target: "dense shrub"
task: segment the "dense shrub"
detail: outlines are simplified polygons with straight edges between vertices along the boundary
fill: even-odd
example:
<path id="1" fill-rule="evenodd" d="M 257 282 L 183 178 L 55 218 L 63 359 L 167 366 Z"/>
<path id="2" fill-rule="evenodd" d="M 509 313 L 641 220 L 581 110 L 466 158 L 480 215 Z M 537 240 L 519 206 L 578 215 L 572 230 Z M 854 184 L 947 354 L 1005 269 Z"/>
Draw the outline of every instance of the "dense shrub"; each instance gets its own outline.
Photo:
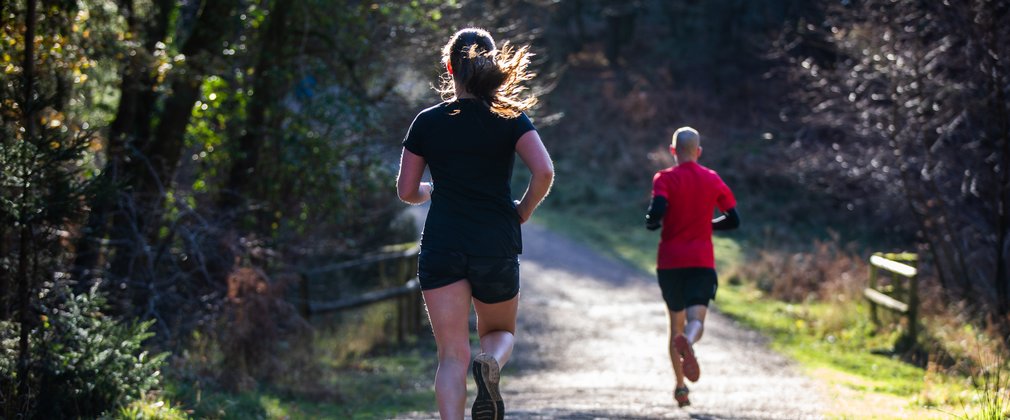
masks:
<path id="1" fill-rule="evenodd" d="M 147 331 L 155 321 L 120 322 L 103 313 L 105 299 L 94 289 L 86 293 L 75 295 L 63 288 L 51 291 L 40 303 L 40 321 L 30 334 L 28 378 L 18 378 L 16 372 L 17 339 L 20 327 L 18 323 L 4 321 L 0 327 L 2 345 L 0 349 L 0 376 L 11 382 L 28 381 L 31 397 L 29 406 L 20 408 L 33 418 L 60 418 L 93 417 L 128 403 L 159 384 L 161 366 L 167 354 L 150 355 L 141 344 L 153 334 Z"/>
<path id="2" fill-rule="evenodd" d="M 770 249 L 759 250 L 753 260 L 741 268 L 739 273 L 742 277 L 755 280 L 760 289 L 778 299 L 790 302 L 801 302 L 809 298 L 828 300 L 849 300 L 858 298 L 868 276 L 868 267 L 852 249 L 841 248 L 837 244 L 837 237 L 829 241 L 815 241 L 809 250 L 792 252 Z"/>

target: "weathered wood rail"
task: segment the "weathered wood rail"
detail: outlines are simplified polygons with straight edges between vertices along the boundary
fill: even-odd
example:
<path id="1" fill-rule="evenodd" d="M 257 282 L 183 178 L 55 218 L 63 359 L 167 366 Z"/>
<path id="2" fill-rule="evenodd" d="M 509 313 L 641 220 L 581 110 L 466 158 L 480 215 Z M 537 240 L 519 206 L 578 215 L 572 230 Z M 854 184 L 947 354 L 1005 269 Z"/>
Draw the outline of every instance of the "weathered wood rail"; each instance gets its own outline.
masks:
<path id="1" fill-rule="evenodd" d="M 919 304 L 918 283 L 917 255 L 913 253 L 878 253 L 873 254 L 870 258 L 870 271 L 868 287 L 864 289 L 864 295 L 870 303 L 870 314 L 872 322 L 879 327 L 881 323 L 878 313 L 878 306 L 882 307 L 901 314 L 907 317 L 908 329 L 902 341 L 909 344 L 916 339 L 918 332 L 918 308 Z M 889 276 L 887 284 L 881 282 L 880 270 L 886 271 Z"/>
<path id="2" fill-rule="evenodd" d="M 415 335 L 421 332 L 424 311 L 419 282 L 414 274 L 417 265 L 418 247 L 414 246 L 405 250 L 372 254 L 354 260 L 331 264 L 304 270 L 299 273 L 299 312 L 307 320 L 313 316 L 340 312 L 391 300 L 396 300 L 396 333 L 398 341 L 403 342 L 408 335 Z M 340 272 L 369 265 L 378 266 L 379 283 L 386 284 L 388 280 L 405 282 L 401 285 L 328 301 L 313 300 L 310 286 L 311 278 L 322 275 Z"/>

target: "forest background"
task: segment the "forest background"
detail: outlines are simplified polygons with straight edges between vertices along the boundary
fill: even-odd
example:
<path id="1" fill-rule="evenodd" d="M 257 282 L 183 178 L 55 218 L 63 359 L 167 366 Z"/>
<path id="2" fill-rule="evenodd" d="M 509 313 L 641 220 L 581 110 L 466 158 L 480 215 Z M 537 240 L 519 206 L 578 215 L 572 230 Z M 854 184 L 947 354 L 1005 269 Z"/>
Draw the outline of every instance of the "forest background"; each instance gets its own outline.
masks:
<path id="1" fill-rule="evenodd" d="M 486 27 L 501 41 L 533 46 L 537 78 L 531 87 L 542 103 L 530 113 L 556 163 L 557 182 L 546 204 L 550 214 L 620 220 L 610 227 L 637 226 L 643 216 L 653 172 L 672 163 L 666 150 L 673 129 L 690 124 L 703 134 L 706 164 L 720 173 L 740 199 L 746 264 L 726 278 L 753 286 L 768 299 L 801 304 L 859 301 L 871 251 L 917 252 L 924 322 L 935 326 L 913 342 L 896 343 L 892 355 L 912 364 L 971 375 L 982 363 L 980 353 L 1004 354 L 1010 328 L 1010 26 L 1010 1 L 923 2 L 900 0 L 785 1 L 427 0 L 403 1 L 297 0 L 16 0 L 0 5 L 0 372 L 0 416 L 92 416 L 116 411 L 159 390 L 194 405 L 200 388 L 236 392 L 268 386 L 308 393 L 318 355 L 309 350 L 326 335 L 299 315 L 290 292 L 297 270 L 327 261 L 347 260 L 383 247 L 417 240 L 393 189 L 400 141 L 415 113 L 439 100 L 432 87 L 441 75 L 439 48 L 458 27 Z M 332 285 L 336 294 L 350 295 L 375 285 L 359 279 Z M 333 347 L 353 346 L 334 338 Z"/>

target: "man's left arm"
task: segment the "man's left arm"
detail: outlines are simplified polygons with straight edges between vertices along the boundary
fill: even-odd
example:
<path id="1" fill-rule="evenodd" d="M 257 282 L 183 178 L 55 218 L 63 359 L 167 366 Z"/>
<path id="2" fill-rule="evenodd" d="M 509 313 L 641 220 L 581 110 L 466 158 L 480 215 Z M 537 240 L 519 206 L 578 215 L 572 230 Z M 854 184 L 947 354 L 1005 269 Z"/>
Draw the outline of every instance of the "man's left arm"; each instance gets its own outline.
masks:
<path id="1" fill-rule="evenodd" d="M 738 228 L 740 223 L 739 215 L 734 207 L 728 210 L 718 217 L 712 220 L 713 230 L 730 230 Z"/>
<path id="2" fill-rule="evenodd" d="M 718 182 L 719 191 L 716 200 L 716 208 L 724 214 L 712 220 L 713 230 L 731 230 L 739 227 L 740 221 L 736 208 L 737 203 L 734 195 L 731 189 L 719 177 Z"/>

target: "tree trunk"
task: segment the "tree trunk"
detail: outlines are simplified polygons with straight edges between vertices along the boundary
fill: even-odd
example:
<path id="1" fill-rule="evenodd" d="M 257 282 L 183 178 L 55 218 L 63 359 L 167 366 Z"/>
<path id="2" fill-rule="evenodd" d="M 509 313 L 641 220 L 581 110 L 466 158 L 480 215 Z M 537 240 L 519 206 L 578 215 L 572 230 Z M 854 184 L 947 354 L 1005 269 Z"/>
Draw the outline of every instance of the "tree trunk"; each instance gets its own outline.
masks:
<path id="1" fill-rule="evenodd" d="M 238 8 L 238 0 L 207 0 L 203 4 L 192 34 L 180 49 L 187 61 L 173 71 L 170 96 L 165 100 L 151 139 L 140 147 L 139 153 L 125 165 L 123 174 L 131 183 L 131 192 L 114 216 L 112 237 L 121 245 L 113 255 L 110 268 L 112 276 L 122 279 L 131 278 L 132 284 L 131 297 L 134 305 L 145 305 L 149 297 L 151 273 L 141 274 L 134 271 L 134 267 L 150 267 L 144 242 L 157 240 L 165 194 L 169 189 L 184 146 L 184 135 L 192 114 L 193 105 L 200 96 L 200 88 L 206 74 L 211 73 L 212 61 L 218 57 L 225 41 L 235 28 L 233 15 Z"/>
<path id="2" fill-rule="evenodd" d="M 997 207 L 998 211 L 996 251 L 996 268 L 995 287 L 998 297 L 998 309 L 1003 323 L 1010 322 L 1010 289 L 1008 274 L 1008 251 L 1010 251 L 1010 239 L 1008 235 L 1010 231 L 1010 116 L 1005 91 L 1002 87 L 1009 78 L 1007 72 L 1000 72 L 1000 64 L 987 54 L 992 66 L 992 86 L 996 99 L 989 104 L 998 116 L 1000 152 L 1000 166 L 1001 178 L 999 184 L 999 190 Z M 989 51 L 998 51 L 995 39 L 989 38 Z M 1010 57 L 1003 57 L 1004 61 Z"/>
<path id="3" fill-rule="evenodd" d="M 4 264 L 0 264 L 0 319 L 5 321 L 10 319 L 9 297 L 11 281 L 10 274 Z M 5 256 L 9 255 L 7 245 L 7 229 L 8 221 L 7 217 L 3 217 L 4 221 L 0 222 L 0 255 Z"/>
<path id="4" fill-rule="evenodd" d="M 121 12 L 126 15 L 129 32 L 142 41 L 145 51 L 133 55 L 123 68 L 120 90 L 121 94 L 115 118 L 110 126 L 106 149 L 107 163 L 101 175 L 101 182 L 106 188 L 103 193 L 97 194 L 92 201 L 86 228 L 76 244 L 76 255 L 72 277 L 77 280 L 76 293 L 82 293 L 88 290 L 92 284 L 92 272 L 102 255 L 100 243 L 108 234 L 108 225 L 111 213 L 117 210 L 116 186 L 126 182 L 123 171 L 131 149 L 144 144 L 150 139 L 151 125 L 157 94 L 155 87 L 157 83 L 151 61 L 147 59 L 155 49 L 156 44 L 166 38 L 173 1 L 159 0 L 154 10 L 154 17 L 143 26 L 138 17 L 132 0 L 124 0 L 120 6 Z"/>
<path id="5" fill-rule="evenodd" d="M 226 183 L 217 200 L 218 207 L 223 213 L 227 214 L 242 206 L 244 197 L 249 197 L 248 187 L 252 181 L 266 137 L 271 125 L 269 119 L 276 116 L 267 115 L 270 107 L 279 104 L 281 95 L 285 92 L 289 81 L 279 70 L 283 70 L 284 51 L 288 5 L 281 1 L 276 1 L 268 17 L 269 21 L 261 39 L 261 48 L 254 71 L 253 91 L 254 95 L 249 100 L 246 113 L 247 117 L 245 134 L 240 137 L 235 152 L 236 158 L 232 164 Z"/>
<path id="6" fill-rule="evenodd" d="M 28 254 L 31 243 L 31 229 L 24 211 L 20 215 L 20 237 L 18 265 L 18 300 L 20 332 L 19 336 L 17 372 L 18 378 L 18 399 L 26 403 L 29 398 L 29 336 L 31 320 L 30 307 L 31 291 L 31 275 L 28 271 Z M 22 105 L 26 134 L 25 141 L 35 141 L 34 106 L 34 46 L 36 11 L 36 2 L 32 0 L 26 0 L 25 48 L 23 65 L 24 85 L 24 95 Z M 26 176 L 22 186 L 22 209 L 27 209 L 27 200 L 30 178 Z"/>
<path id="7" fill-rule="evenodd" d="M 245 229 L 242 219 L 249 199 L 253 194 L 250 188 L 257 173 L 257 168 L 260 164 L 260 154 L 265 145 L 265 139 L 280 116 L 277 111 L 270 112 L 271 108 L 278 108 L 283 93 L 287 91 L 289 80 L 284 65 L 287 18 L 289 5 L 282 1 L 275 1 L 268 16 L 266 25 L 259 41 L 261 46 L 253 72 L 252 97 L 248 99 L 246 110 L 245 133 L 238 138 L 237 145 L 232 151 L 234 158 L 223 187 L 215 200 L 218 213 L 223 216 L 226 230 Z M 233 255 L 229 246 L 218 242 L 213 242 L 207 245 L 216 249 L 208 249 L 205 255 L 214 255 L 208 261 L 207 270 L 211 278 L 224 279 L 232 269 Z M 225 238 L 236 237 L 228 233 Z"/>

